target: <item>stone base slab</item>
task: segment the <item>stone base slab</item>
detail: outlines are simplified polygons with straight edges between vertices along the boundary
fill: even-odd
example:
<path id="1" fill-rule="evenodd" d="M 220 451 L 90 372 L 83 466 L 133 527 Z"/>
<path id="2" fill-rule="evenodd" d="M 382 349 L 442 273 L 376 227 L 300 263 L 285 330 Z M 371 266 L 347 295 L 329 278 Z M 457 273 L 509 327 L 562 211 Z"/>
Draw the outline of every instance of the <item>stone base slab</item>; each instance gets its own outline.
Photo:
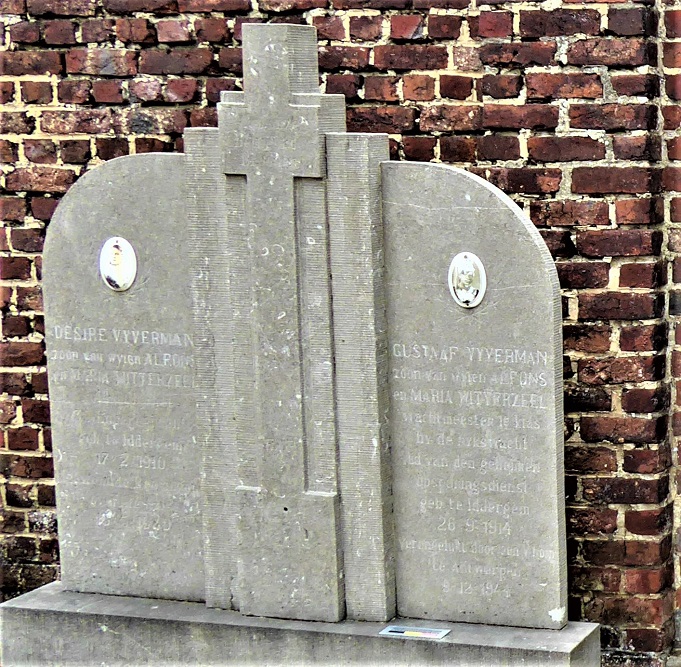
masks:
<path id="1" fill-rule="evenodd" d="M 59 581 L 0 605 L 0 663 L 5 667 L 31 666 L 98 665 L 129 667 L 140 665 L 361 665 L 444 665 L 461 667 L 542 666 L 596 667 L 601 664 L 598 624 L 570 622 L 562 631 L 556 631 L 404 619 L 392 620 L 391 625 L 450 629 L 449 634 L 441 640 L 387 637 L 377 634 L 389 624 L 349 621 L 334 623 L 295 621 L 244 616 L 239 613 L 208 608 L 198 603 L 100 595 L 65 591 Z"/>

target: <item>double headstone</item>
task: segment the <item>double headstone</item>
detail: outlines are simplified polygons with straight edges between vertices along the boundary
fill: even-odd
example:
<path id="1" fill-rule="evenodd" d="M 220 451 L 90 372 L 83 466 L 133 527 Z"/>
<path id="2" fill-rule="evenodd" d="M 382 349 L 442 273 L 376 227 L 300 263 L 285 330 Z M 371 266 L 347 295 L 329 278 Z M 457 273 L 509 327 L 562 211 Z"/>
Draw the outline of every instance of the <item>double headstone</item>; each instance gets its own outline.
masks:
<path id="1" fill-rule="evenodd" d="M 59 205 L 47 238 L 45 285 L 50 388 L 52 398 L 63 581 L 69 590 L 189 600 L 250 615 L 321 621 L 360 620 L 386 621 L 394 617 L 559 629 L 566 624 L 565 534 L 562 455 L 561 320 L 558 283 L 553 262 L 537 231 L 509 198 L 477 176 L 444 165 L 388 162 L 387 136 L 345 133 L 343 98 L 319 94 L 314 30 L 303 26 L 245 26 L 244 31 L 244 93 L 224 93 L 218 108 L 219 128 L 186 130 L 184 155 L 145 155 L 117 159 L 82 177 Z"/>

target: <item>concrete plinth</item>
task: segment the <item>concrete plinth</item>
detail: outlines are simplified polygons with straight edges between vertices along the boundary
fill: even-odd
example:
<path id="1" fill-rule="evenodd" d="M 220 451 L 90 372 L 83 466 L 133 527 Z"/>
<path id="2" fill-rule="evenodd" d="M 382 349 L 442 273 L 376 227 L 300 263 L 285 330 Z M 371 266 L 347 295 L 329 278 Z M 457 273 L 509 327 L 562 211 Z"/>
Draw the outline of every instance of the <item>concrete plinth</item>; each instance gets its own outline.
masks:
<path id="1" fill-rule="evenodd" d="M 392 622 L 404 626 L 450 629 L 449 635 L 440 640 L 385 637 L 378 634 L 388 624 L 350 621 L 335 623 L 311 622 L 249 617 L 234 612 L 210 609 L 199 603 L 167 601 L 69 592 L 56 582 L 0 605 L 2 667 L 85 665 L 125 666 L 138 665 L 384 665 L 444 665 L 467 667 L 497 667 L 503 665 L 597 667 L 600 663 L 598 624 L 570 623 L 561 631 L 514 628 L 405 619 Z"/>

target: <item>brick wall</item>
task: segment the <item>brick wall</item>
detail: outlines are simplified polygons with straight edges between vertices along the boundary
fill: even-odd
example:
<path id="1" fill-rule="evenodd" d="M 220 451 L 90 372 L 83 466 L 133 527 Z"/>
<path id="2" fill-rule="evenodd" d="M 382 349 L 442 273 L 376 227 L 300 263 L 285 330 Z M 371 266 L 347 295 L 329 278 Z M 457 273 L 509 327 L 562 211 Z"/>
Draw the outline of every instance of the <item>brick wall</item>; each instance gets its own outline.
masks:
<path id="1" fill-rule="evenodd" d="M 678 561 L 673 532 L 675 436 L 681 437 L 681 392 L 681 329 L 676 333 L 674 316 L 681 315 L 681 293 L 672 286 L 681 274 L 681 169 L 673 161 L 681 158 L 681 106 L 681 11 L 652 0 L 588 2 L 473 0 L 260 0 L 130 0 L 0 0 L 0 299 L 2 303 L 0 443 L 2 594 L 7 598 L 55 578 L 58 565 L 40 285 L 42 239 L 57 201 L 80 174 L 105 160 L 131 153 L 181 150 L 184 127 L 216 124 L 215 106 L 221 90 L 240 89 L 240 28 L 244 21 L 282 21 L 313 24 L 318 29 L 324 90 L 347 96 L 349 130 L 390 133 L 393 159 L 447 162 L 469 168 L 508 192 L 530 214 L 556 259 L 562 285 L 565 325 L 566 451 L 570 578 L 570 618 L 602 622 L 605 665 L 659 665 L 672 643 Z"/>

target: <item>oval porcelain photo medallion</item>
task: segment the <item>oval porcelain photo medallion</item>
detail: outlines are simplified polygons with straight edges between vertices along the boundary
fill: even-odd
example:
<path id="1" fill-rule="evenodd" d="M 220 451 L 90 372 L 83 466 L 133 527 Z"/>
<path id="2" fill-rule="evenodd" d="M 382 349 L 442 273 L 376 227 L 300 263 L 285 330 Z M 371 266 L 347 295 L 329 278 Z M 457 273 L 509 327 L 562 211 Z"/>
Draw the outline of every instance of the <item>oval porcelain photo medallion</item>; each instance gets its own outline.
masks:
<path id="1" fill-rule="evenodd" d="M 126 291 L 131 287 L 136 277 L 137 269 L 137 260 L 135 252 L 131 244 L 125 239 L 121 237 L 112 237 L 105 242 L 100 252 L 99 266 L 102 279 L 109 288 L 115 291 Z"/>
<path id="2" fill-rule="evenodd" d="M 456 303 L 465 308 L 473 308 L 479 305 L 483 299 L 486 291 L 486 273 L 480 258 L 470 252 L 463 252 L 458 254 L 453 258 L 449 268 L 448 283 L 450 292 Z"/>

